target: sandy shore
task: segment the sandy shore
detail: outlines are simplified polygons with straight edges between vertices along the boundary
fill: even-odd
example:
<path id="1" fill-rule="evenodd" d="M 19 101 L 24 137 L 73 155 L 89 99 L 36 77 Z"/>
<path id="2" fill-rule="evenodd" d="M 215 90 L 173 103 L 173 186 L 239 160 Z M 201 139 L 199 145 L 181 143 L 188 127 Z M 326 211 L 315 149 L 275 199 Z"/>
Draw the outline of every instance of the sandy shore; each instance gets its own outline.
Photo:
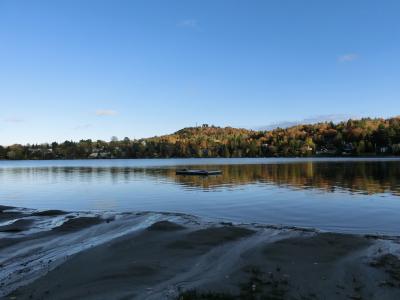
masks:
<path id="1" fill-rule="evenodd" d="M 113 213 L 71 213 L 59 211 L 38 211 L 0 207 L 0 296 L 4 299 L 357 299 L 400 299 L 400 239 L 395 237 L 365 236 L 322 232 L 275 226 L 233 224 L 200 219 L 186 215 L 150 212 L 117 214 Z"/>

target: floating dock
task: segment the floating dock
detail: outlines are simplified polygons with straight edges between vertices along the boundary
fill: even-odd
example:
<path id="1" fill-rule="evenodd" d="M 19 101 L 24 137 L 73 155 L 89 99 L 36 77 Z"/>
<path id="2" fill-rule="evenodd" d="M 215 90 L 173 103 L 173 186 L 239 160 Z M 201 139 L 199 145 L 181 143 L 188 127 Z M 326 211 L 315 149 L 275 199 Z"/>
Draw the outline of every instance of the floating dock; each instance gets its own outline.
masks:
<path id="1" fill-rule="evenodd" d="M 218 170 L 197 170 L 183 169 L 179 169 L 181 170 L 176 170 L 176 175 L 200 175 L 204 176 L 213 175 L 218 175 L 222 174 L 222 171 Z"/>

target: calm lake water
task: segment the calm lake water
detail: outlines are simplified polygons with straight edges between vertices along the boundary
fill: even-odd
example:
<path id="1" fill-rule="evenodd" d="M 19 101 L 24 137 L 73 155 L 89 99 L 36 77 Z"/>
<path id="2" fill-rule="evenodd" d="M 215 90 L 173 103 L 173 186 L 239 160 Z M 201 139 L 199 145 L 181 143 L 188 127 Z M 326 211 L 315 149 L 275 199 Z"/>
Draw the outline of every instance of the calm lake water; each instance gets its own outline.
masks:
<path id="1" fill-rule="evenodd" d="M 41 209 L 134 211 L 141 210 L 182 212 L 201 216 L 241 222 L 250 222 L 291 225 L 344 232 L 400 234 L 400 159 L 165 159 L 153 159 L 151 160 L 84 160 L 62 161 L 0 161 L 0 204 Z M 210 169 L 221 169 L 224 175 L 207 177 L 187 176 L 176 176 L 175 169 L 183 167 Z"/>

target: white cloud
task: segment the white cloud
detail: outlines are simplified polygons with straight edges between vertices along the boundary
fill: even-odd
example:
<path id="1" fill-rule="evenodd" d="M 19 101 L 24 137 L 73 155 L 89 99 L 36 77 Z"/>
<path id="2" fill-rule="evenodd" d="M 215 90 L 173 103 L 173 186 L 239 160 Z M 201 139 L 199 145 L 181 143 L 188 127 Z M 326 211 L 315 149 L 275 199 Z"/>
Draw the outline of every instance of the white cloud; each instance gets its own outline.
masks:
<path id="1" fill-rule="evenodd" d="M 198 20 L 192 19 L 186 19 L 181 21 L 176 24 L 180 27 L 184 27 L 188 28 L 199 29 L 199 25 L 197 21 Z"/>
<path id="2" fill-rule="evenodd" d="M 20 123 L 24 122 L 24 120 L 19 118 L 13 117 L 9 117 L 11 118 L 6 118 L 5 117 L 4 122 L 11 123 Z"/>
<path id="3" fill-rule="evenodd" d="M 96 113 L 97 116 L 113 116 L 118 114 L 118 112 L 114 110 L 97 110 Z"/>
<path id="4" fill-rule="evenodd" d="M 279 127 L 280 128 L 286 128 L 298 125 L 309 124 L 314 124 L 324 122 L 330 122 L 337 123 L 351 119 L 358 119 L 359 117 L 353 115 L 347 114 L 328 114 L 326 115 L 319 115 L 310 117 L 295 121 L 284 121 L 278 122 L 263 126 L 256 127 L 253 129 L 258 130 L 272 130 Z"/>
<path id="5" fill-rule="evenodd" d="M 353 53 L 347 53 L 349 54 L 345 54 L 338 57 L 338 61 L 343 63 L 346 62 L 350 62 L 355 60 L 358 59 L 359 56 L 357 54 Z"/>
<path id="6" fill-rule="evenodd" d="M 87 129 L 93 126 L 91 125 L 93 124 L 86 123 L 88 124 L 86 124 L 79 125 L 73 128 L 76 130 L 82 130 Z"/>

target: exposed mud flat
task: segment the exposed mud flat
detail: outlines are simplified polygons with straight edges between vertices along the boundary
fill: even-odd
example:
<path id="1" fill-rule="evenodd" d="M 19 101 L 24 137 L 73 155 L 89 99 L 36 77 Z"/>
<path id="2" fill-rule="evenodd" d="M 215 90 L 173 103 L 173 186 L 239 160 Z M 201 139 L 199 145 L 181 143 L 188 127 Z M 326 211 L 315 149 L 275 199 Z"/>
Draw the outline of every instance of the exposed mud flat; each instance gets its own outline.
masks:
<path id="1" fill-rule="evenodd" d="M 400 241 L 398 237 L 365 236 L 322 232 L 275 226 L 236 224 L 202 220 L 195 217 L 181 214 L 144 212 L 119 214 L 101 213 L 41 212 L 0 207 L 0 214 L 14 214 L 15 218 L 3 217 L 0 229 L 20 225 L 18 231 L 0 230 L 0 290 L 4 299 L 400 299 Z M 23 224 L 21 220 L 29 220 Z"/>

